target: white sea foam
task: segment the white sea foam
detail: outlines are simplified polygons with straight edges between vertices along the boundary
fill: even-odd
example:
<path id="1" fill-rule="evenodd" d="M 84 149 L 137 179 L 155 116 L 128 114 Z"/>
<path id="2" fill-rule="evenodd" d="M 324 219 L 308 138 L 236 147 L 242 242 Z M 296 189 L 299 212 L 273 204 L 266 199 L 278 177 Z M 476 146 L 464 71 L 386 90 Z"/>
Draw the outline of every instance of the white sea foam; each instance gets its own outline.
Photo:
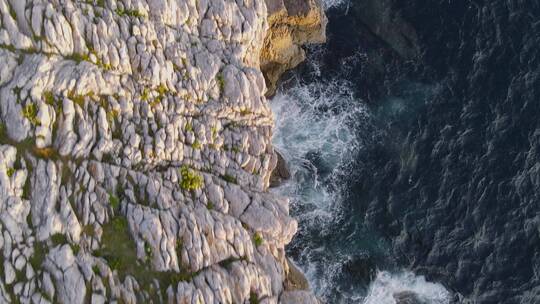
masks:
<path id="1" fill-rule="evenodd" d="M 351 154 L 359 143 L 355 134 L 355 125 L 359 120 L 368 115 L 364 105 L 353 97 L 353 93 L 346 82 L 335 81 L 327 84 L 314 83 L 310 84 L 299 84 L 289 89 L 285 93 L 279 92 L 271 102 L 271 106 L 276 118 L 276 128 L 274 136 L 274 144 L 278 147 L 283 148 L 284 152 L 295 158 L 303 158 L 307 153 L 316 151 L 322 153 L 322 159 L 334 168 L 346 158 L 350 158 Z"/>
<path id="2" fill-rule="evenodd" d="M 347 4 L 349 0 L 323 0 L 322 3 L 324 8 L 327 9 L 334 7 L 337 7 L 342 6 Z"/>
<path id="3" fill-rule="evenodd" d="M 426 281 L 425 277 L 416 275 L 412 272 L 406 271 L 396 274 L 384 271 L 380 271 L 370 286 L 367 296 L 363 301 L 363 304 L 397 304 L 394 295 L 401 293 L 407 293 L 414 294 L 421 303 L 432 304 L 446 304 L 450 303 L 450 294 L 442 285 Z"/>
<path id="4" fill-rule="evenodd" d="M 343 202 L 343 177 L 351 173 L 352 164 L 362 147 L 370 142 L 373 132 L 369 110 L 363 102 L 354 97 L 350 84 L 345 80 L 336 80 L 329 82 L 317 82 L 303 84 L 294 79 L 287 85 L 288 89 L 279 91 L 270 103 L 276 119 L 276 126 L 273 143 L 284 156 L 287 161 L 293 177 L 291 181 L 274 190 L 291 198 L 293 207 L 303 206 L 302 210 L 295 215 L 302 225 L 300 229 L 322 231 L 331 230 L 335 217 Z M 333 299 L 332 292 L 338 291 L 342 298 L 333 303 L 391 304 L 396 303 L 393 294 L 403 292 L 414 293 L 419 299 L 427 304 L 449 304 L 449 292 L 441 285 L 427 282 L 424 277 L 408 272 L 393 274 L 384 271 L 378 272 L 376 278 L 370 285 L 366 295 L 366 286 L 344 290 L 335 283 L 342 275 L 344 263 L 351 257 L 350 253 L 333 250 L 329 251 L 325 244 L 308 244 L 302 250 L 303 261 L 299 264 L 316 293 L 323 298 Z M 318 60 L 309 60 L 313 77 L 319 76 Z M 324 48 L 315 48 L 310 54 L 316 58 L 324 53 Z M 358 54 L 345 60 L 358 60 L 364 54 Z M 347 64 L 343 64 L 343 75 L 348 75 Z"/>
<path id="5" fill-rule="evenodd" d="M 273 140 L 274 144 L 287 160 L 293 177 L 291 181 L 274 190 L 291 198 L 293 206 L 312 206 L 296 215 L 301 223 L 303 229 L 324 231 L 332 222 L 336 208 L 340 207 L 342 186 L 337 185 L 340 176 L 346 173 L 362 142 L 356 133 L 360 125 L 367 119 L 368 115 L 365 105 L 355 98 L 346 81 L 336 81 L 328 83 L 297 84 L 284 92 L 278 93 L 271 102 L 276 121 L 276 128 Z M 341 266 L 341 259 L 326 260 L 325 267 L 321 267 L 320 253 L 325 252 L 327 248 L 314 248 L 310 246 L 304 250 L 306 259 L 301 267 L 304 271 L 312 287 L 323 297 L 325 290 L 330 290 L 334 284 L 329 277 L 335 276 Z"/>
<path id="6" fill-rule="evenodd" d="M 274 144 L 289 162 L 290 168 L 295 180 L 281 187 L 278 191 L 290 196 L 294 199 L 315 204 L 319 210 L 328 210 L 331 202 L 336 201 L 338 193 L 335 189 L 330 190 L 327 186 L 333 183 L 331 179 L 341 172 L 352 159 L 356 151 L 361 143 L 355 133 L 356 125 L 362 121 L 367 115 L 365 108 L 359 101 L 355 99 L 346 82 L 333 82 L 328 84 L 296 85 L 285 93 L 280 93 L 272 100 L 271 105 L 276 118 L 276 128 L 274 136 Z M 322 178 L 326 179 L 323 184 Z M 326 171 L 321 173 L 320 169 Z"/>

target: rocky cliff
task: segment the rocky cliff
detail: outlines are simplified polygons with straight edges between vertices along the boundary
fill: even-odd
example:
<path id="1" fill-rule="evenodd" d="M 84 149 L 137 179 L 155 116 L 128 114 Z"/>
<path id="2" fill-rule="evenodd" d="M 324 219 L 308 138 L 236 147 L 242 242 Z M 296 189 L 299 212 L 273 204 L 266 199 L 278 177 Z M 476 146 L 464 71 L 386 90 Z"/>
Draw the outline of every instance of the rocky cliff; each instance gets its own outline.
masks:
<path id="1" fill-rule="evenodd" d="M 321 43 L 326 40 L 326 28 L 327 20 L 319 0 L 266 0 L 268 11 L 268 20 L 269 28 L 265 37 L 260 59 L 261 69 L 264 74 L 268 88 L 267 96 L 270 96 L 274 94 L 277 87 L 277 83 L 282 74 L 288 70 L 292 69 L 305 60 L 305 52 L 301 47 L 308 44 Z"/>
<path id="2" fill-rule="evenodd" d="M 268 64 L 285 42 L 273 43 L 271 50 L 266 46 L 277 34 L 267 35 L 267 28 L 277 25 L 262 1 L 188 0 L 0 0 L 0 268 L 0 302 L 43 303 L 161 303 L 309 303 L 317 301 L 308 291 L 287 291 L 284 284 L 289 272 L 284 247 L 296 232 L 297 224 L 289 215 L 287 199 L 267 192 L 271 173 L 278 162 L 271 141 L 274 120 L 264 95 L 267 87 L 259 66 L 268 71 Z M 289 15 L 312 13 L 300 0 L 284 3 Z M 307 34 L 309 24 L 291 36 L 295 47 Z"/>

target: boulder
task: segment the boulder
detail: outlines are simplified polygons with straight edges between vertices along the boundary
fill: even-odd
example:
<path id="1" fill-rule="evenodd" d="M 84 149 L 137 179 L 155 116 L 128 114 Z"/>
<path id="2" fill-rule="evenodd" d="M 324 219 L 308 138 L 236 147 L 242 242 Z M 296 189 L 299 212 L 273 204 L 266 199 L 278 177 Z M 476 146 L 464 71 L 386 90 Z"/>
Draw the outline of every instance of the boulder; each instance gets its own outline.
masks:
<path id="1" fill-rule="evenodd" d="M 270 187 L 276 187 L 280 186 L 283 182 L 291 178 L 291 174 L 285 159 L 284 158 L 280 153 L 276 151 L 277 159 L 277 164 L 273 171 L 272 172 L 270 179 Z"/>
<path id="2" fill-rule="evenodd" d="M 394 7 L 393 0 L 366 0 L 353 3 L 353 8 L 355 16 L 376 36 L 383 41 L 401 57 L 408 60 L 413 59 L 419 55 L 420 51 L 419 43 L 417 34 L 415 30 L 399 13 Z"/>

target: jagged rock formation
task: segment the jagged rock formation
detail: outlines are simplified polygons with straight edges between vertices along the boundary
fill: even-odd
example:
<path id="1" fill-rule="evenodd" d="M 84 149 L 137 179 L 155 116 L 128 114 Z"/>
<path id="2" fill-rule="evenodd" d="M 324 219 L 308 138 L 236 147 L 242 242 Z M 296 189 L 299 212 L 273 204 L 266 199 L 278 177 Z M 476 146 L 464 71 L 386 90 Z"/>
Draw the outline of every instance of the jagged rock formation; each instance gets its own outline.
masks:
<path id="1" fill-rule="evenodd" d="M 317 300 L 308 292 L 285 291 L 284 284 L 288 269 L 284 248 L 296 231 L 296 221 L 289 217 L 288 199 L 267 193 L 271 173 L 278 159 L 271 144 L 273 118 L 264 95 L 266 89 L 259 60 L 267 25 L 267 9 L 262 1 L 184 0 L 0 0 L 0 201 L 0 247 L 1 253 L 0 302 L 43 303 L 136 303 L 270 303 L 300 301 L 310 303 Z"/>
<path id="2" fill-rule="evenodd" d="M 272 172 L 270 179 L 270 187 L 277 187 L 287 180 L 291 179 L 291 174 L 288 166 L 286 161 L 282 155 L 277 151 L 275 151 L 277 157 L 277 161 L 276 166 Z"/>
<path id="3" fill-rule="evenodd" d="M 326 28 L 327 20 L 319 0 L 266 0 L 268 11 L 268 17 L 269 29 L 264 41 L 264 46 L 260 55 L 261 63 L 261 69 L 264 74 L 268 88 L 267 96 L 273 95 L 277 87 L 277 83 L 282 74 L 288 70 L 292 69 L 305 60 L 305 53 L 301 46 L 308 44 L 323 43 L 326 39 Z"/>

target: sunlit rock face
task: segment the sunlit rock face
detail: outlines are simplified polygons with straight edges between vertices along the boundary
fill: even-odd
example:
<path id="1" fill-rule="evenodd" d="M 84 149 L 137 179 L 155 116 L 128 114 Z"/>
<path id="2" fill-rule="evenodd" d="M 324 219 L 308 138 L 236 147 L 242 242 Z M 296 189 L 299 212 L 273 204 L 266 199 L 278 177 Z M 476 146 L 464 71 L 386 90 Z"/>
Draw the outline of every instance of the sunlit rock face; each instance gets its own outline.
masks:
<path id="1" fill-rule="evenodd" d="M 327 20 L 319 0 L 266 0 L 268 11 L 268 18 L 269 28 L 266 35 L 263 48 L 260 57 L 261 70 L 263 71 L 268 88 L 267 96 L 273 95 L 277 88 L 278 81 L 282 74 L 300 64 L 306 57 L 302 46 L 309 44 L 326 42 L 326 30 Z"/>
<path id="2" fill-rule="evenodd" d="M 3 274 L 0 278 L 0 302 L 45 303 L 104 303 L 114 301 L 129 303 L 274 303 L 301 300 L 307 303 L 317 302 L 311 294 L 283 290 L 288 268 L 283 248 L 296 232 L 297 224 L 289 215 L 288 199 L 267 193 L 271 173 L 276 165 L 277 157 L 271 144 L 274 120 L 265 98 L 265 80 L 259 68 L 261 51 L 268 27 L 266 4 L 262 1 L 186 0 L 50 0 L 0 0 L 0 244 Z"/>

